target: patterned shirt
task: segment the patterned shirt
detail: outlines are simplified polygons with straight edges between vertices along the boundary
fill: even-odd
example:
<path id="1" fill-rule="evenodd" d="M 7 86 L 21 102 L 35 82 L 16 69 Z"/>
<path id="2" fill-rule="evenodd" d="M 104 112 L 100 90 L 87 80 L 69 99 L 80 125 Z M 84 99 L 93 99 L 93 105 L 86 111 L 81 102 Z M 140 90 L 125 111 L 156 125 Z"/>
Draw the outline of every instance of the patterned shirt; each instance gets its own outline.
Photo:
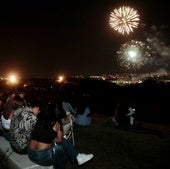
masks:
<path id="1" fill-rule="evenodd" d="M 30 141 L 32 131 L 37 121 L 37 117 L 32 111 L 29 107 L 26 106 L 26 107 L 19 108 L 16 110 L 15 111 L 11 121 L 10 132 L 11 137 L 10 142 L 11 145 L 16 151 L 20 152 L 28 147 L 29 139 Z"/>

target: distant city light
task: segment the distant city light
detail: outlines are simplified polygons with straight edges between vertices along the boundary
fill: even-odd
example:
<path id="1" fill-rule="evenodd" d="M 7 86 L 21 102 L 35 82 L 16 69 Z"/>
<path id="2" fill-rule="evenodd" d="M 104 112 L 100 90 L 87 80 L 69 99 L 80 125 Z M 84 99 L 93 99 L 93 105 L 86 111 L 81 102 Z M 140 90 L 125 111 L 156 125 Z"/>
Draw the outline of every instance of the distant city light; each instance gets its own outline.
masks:
<path id="1" fill-rule="evenodd" d="M 64 75 L 59 75 L 57 80 L 59 83 L 63 82 L 65 78 L 64 79 Z"/>
<path id="2" fill-rule="evenodd" d="M 18 84 L 19 80 L 19 77 L 17 75 L 11 74 L 13 75 L 9 75 L 7 78 L 7 83 L 10 84 L 15 84 L 13 85 Z"/>

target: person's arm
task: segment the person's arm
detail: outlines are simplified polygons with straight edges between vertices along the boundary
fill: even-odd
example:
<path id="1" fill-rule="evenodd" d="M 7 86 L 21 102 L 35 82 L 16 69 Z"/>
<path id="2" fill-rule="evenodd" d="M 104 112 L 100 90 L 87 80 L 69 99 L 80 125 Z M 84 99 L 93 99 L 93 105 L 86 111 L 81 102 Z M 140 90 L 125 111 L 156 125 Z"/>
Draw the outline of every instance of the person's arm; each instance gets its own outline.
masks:
<path id="1" fill-rule="evenodd" d="M 63 138 L 63 129 L 62 124 L 57 122 L 53 128 L 54 132 L 55 130 L 57 134 L 57 136 L 54 141 L 57 142 L 62 142 Z"/>

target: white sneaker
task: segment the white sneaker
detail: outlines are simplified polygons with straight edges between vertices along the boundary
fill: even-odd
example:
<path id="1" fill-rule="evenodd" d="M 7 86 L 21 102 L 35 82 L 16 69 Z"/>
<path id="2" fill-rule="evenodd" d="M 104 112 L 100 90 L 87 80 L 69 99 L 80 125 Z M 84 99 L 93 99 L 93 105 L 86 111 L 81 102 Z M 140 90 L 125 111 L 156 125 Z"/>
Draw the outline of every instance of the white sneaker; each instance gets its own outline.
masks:
<path id="1" fill-rule="evenodd" d="M 87 162 L 93 158 L 95 156 L 93 154 L 89 154 L 79 153 L 77 157 L 76 156 L 78 164 L 79 165 L 81 165 Z"/>
<path id="2" fill-rule="evenodd" d="M 126 114 L 126 116 L 130 116 L 134 114 L 135 114 L 135 109 L 134 109 L 131 107 L 128 108 L 129 112 L 130 113 Z"/>

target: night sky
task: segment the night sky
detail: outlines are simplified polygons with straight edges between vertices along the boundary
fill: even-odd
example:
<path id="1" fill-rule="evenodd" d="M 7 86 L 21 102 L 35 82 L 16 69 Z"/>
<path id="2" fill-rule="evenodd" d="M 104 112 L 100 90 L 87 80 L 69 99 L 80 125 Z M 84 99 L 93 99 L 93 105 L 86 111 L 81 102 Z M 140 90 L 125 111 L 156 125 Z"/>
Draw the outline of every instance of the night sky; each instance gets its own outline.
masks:
<path id="1" fill-rule="evenodd" d="M 169 47 L 170 38 L 169 34 L 170 14 L 170 8 L 166 2 L 162 0 L 131 0 L 126 1 L 116 0 L 95 0 L 49 1 L 24 0 L 20 1 L 6 1 L 0 4 L 0 75 L 5 76 L 10 72 L 16 72 L 22 77 L 50 77 L 60 73 L 64 73 L 72 75 L 84 74 L 85 75 L 96 75 L 120 73 L 122 70 L 116 58 L 116 51 L 119 50 L 121 44 L 132 38 L 140 40 L 143 38 L 144 30 L 149 32 L 152 25 L 156 26 L 158 32 L 164 28 L 164 32 L 167 33 L 163 41 L 168 53 L 165 60 L 167 65 L 165 67 L 166 71 L 169 71 L 170 56 Z M 138 11 L 140 18 L 140 23 L 138 28 L 128 36 L 124 36 L 113 30 L 109 25 L 109 15 L 112 10 L 123 5 L 128 5 Z M 163 68 L 164 63 L 165 62 L 161 62 Z M 142 25 L 145 25 L 144 29 Z"/>

